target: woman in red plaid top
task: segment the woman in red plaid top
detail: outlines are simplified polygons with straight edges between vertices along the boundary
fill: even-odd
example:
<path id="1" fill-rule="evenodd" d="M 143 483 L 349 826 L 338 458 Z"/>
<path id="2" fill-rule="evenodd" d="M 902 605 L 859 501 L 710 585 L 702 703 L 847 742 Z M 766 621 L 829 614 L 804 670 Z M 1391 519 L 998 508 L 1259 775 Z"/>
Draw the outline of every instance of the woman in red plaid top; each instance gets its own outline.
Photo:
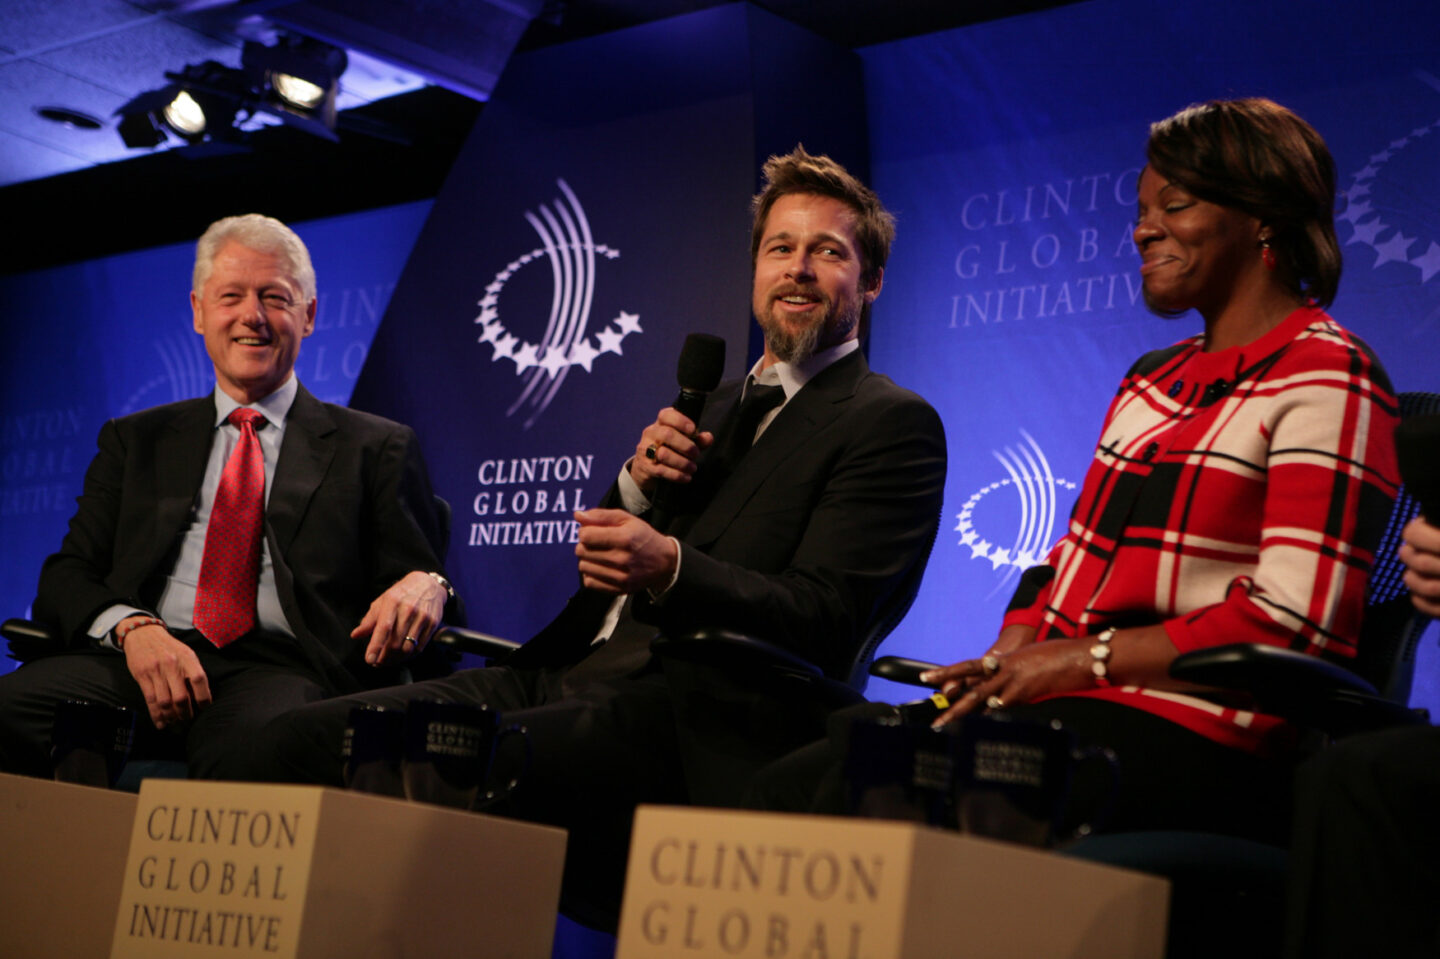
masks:
<path id="1" fill-rule="evenodd" d="M 1113 745 L 1120 757 L 1124 784 L 1112 828 L 1187 827 L 1276 836 L 1288 812 L 1288 764 L 1270 761 L 1287 739 L 1281 720 L 1228 704 L 1168 678 L 1168 665 L 1181 652 L 1228 643 L 1262 642 L 1327 656 L 1354 657 L 1371 561 L 1398 485 L 1392 437 L 1398 409 L 1388 378 L 1366 345 L 1323 312 L 1335 296 L 1342 262 L 1333 228 L 1335 166 L 1321 137 L 1295 114 L 1265 99 L 1242 99 L 1193 106 L 1151 127 L 1134 231 L 1147 305 L 1162 316 L 1196 310 L 1204 321 L 1204 333 L 1137 360 L 1118 388 L 1065 536 L 1022 580 L 996 644 L 984 657 L 930 672 L 955 703 L 941 721 L 988 709 L 1027 718 L 1059 718 L 1082 740 Z"/>

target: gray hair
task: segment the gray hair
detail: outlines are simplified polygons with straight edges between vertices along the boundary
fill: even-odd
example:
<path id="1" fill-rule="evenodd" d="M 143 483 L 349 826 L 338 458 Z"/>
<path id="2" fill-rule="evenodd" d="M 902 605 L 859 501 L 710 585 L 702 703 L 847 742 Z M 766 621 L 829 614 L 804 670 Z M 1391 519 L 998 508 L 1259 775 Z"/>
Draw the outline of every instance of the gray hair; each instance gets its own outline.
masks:
<path id="1" fill-rule="evenodd" d="M 279 257 L 287 263 L 292 279 L 299 285 L 304 302 L 308 303 L 316 298 L 316 282 L 314 269 L 306 245 L 291 229 L 279 220 L 258 213 L 223 218 L 210 225 L 197 243 L 192 287 L 198 294 L 210 276 L 216 255 L 227 242 L 233 241 L 253 250 Z"/>

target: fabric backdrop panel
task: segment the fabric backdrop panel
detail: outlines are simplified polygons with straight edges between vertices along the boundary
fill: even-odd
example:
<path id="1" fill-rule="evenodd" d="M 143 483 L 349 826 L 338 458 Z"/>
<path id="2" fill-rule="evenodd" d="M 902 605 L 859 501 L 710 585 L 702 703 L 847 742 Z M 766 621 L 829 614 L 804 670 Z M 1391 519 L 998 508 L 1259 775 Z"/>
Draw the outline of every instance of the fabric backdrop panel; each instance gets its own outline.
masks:
<path id="1" fill-rule="evenodd" d="M 195 331 L 188 301 L 194 257 L 191 242 L 0 278 L 0 322 L 8 345 L 0 359 L 0 541 L 5 551 L 0 587 L 0 617 L 22 616 L 29 610 L 43 559 L 60 545 L 103 421 L 148 407 L 206 394 L 214 387 L 213 368 Z M 427 201 L 292 225 L 310 249 L 317 275 L 318 303 L 315 332 L 301 346 L 296 368 L 299 377 L 320 399 L 346 404 L 383 311 L 431 203 Z M 17 664 L 0 656 L 0 672 Z"/>
<path id="2" fill-rule="evenodd" d="M 354 396 L 354 404 L 411 423 L 420 434 L 438 491 L 453 505 L 453 536 L 447 566 L 466 601 L 472 627 L 525 640 L 550 619 L 577 585 L 574 510 L 596 505 L 634 451 L 641 430 L 677 395 L 676 362 L 687 334 L 706 331 L 727 340 L 727 375 L 745 371 L 750 327 L 749 203 L 763 152 L 787 149 L 802 135 L 813 150 L 863 151 L 863 127 L 833 108 L 790 112 L 782 135 L 773 119 L 785 104 L 771 100 L 771 85 L 849 85 L 859 103 L 858 58 L 757 10 L 739 4 L 514 57 L 435 204 L 386 314 Z M 788 38 L 789 61 L 754 69 L 752 50 L 775 45 Z"/>
<path id="3" fill-rule="evenodd" d="M 1114 388 L 1138 355 L 1200 331 L 1197 314 L 1166 321 L 1144 310 L 1131 231 L 1148 124 L 1196 101 L 1261 94 L 1293 108 L 1325 136 L 1336 159 L 1343 198 L 1337 229 L 1346 265 L 1333 316 L 1372 344 L 1399 390 L 1440 389 L 1436 343 L 1440 328 L 1440 48 L 1440 11 L 1427 2 L 1293 4 L 1264 9 L 1235 0 L 1161 5 L 1133 0 L 1097 1 L 864 49 L 874 185 L 900 219 L 899 236 L 875 319 L 871 362 L 936 403 L 946 423 L 951 456 L 944 519 L 921 595 L 886 650 L 946 662 L 981 654 L 992 643 L 1020 568 L 1036 560 L 1061 535 Z M 1420 663 L 1415 703 L 1440 706 L 1434 666 Z M 915 690 L 877 682 L 875 696 L 913 698 Z"/>

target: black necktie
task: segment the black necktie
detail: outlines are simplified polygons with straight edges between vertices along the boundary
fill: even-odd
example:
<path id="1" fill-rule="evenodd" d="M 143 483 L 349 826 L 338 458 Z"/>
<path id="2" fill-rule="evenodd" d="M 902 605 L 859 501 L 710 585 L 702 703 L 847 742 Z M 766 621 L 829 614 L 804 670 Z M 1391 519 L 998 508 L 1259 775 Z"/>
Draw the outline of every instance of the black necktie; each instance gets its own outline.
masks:
<path id="1" fill-rule="evenodd" d="M 715 461 L 722 476 L 728 476 L 755 441 L 755 435 L 765 415 L 782 404 L 785 398 L 783 389 L 778 386 L 763 385 L 752 381 L 748 382 L 742 399 L 728 429 L 718 438 L 721 445 Z"/>

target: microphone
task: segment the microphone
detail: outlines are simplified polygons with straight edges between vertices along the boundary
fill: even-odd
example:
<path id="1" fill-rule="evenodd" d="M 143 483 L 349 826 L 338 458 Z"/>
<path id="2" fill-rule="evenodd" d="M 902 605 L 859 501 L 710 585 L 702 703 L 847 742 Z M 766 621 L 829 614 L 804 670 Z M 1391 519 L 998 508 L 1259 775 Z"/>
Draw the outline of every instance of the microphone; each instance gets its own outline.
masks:
<path id="1" fill-rule="evenodd" d="M 1440 526 L 1440 413 L 1407 417 L 1396 427 L 1394 436 L 1399 469 L 1407 491 L 1419 501 L 1421 512 L 1431 525 Z"/>
<path id="2" fill-rule="evenodd" d="M 723 338 L 703 333 L 692 333 L 687 336 L 678 361 L 677 374 L 680 392 L 671 406 L 698 425 L 708 395 L 718 385 L 723 374 L 726 347 Z M 652 499 L 652 526 L 662 531 L 668 525 L 677 495 L 673 484 L 661 482 Z"/>

